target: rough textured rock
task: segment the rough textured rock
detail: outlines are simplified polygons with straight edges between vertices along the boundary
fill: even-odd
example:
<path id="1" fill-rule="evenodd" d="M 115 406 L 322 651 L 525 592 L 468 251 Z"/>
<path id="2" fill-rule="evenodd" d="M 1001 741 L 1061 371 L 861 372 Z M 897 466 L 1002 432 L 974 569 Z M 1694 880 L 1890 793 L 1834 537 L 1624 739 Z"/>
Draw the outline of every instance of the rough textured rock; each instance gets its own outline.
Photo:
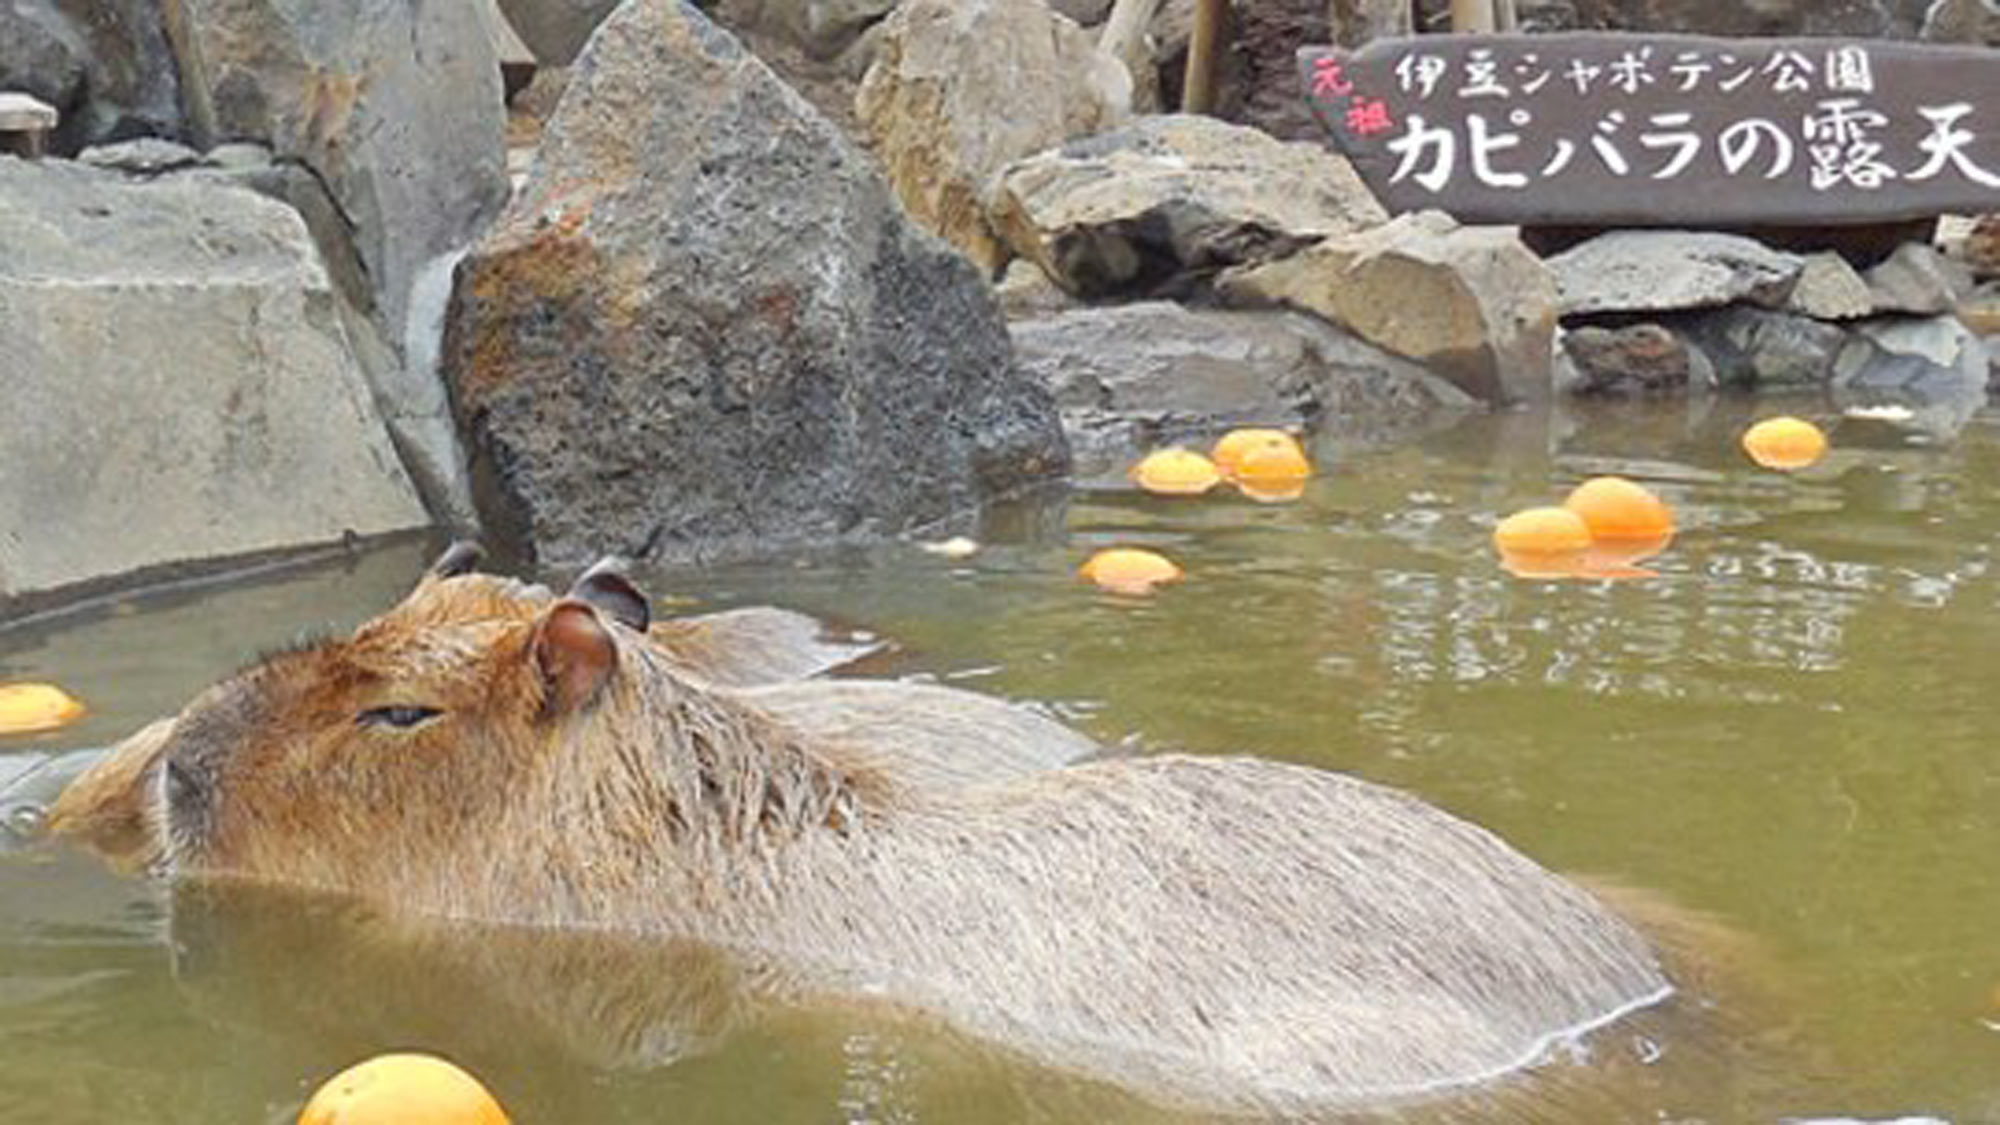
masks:
<path id="1" fill-rule="evenodd" d="M 1689 316 L 1677 326 L 1705 353 L 1714 366 L 1718 383 L 1726 386 L 1772 388 L 1820 385 L 1832 380 L 1834 364 L 1849 336 L 1842 328 L 1802 316 L 1738 304 Z"/>
<path id="2" fill-rule="evenodd" d="M 376 0 L 307 5 L 293 0 L 179 0 L 174 35 L 197 141 L 252 140 L 271 144 L 279 156 L 299 159 L 325 181 L 348 224 L 377 296 L 377 318 L 390 338 L 401 337 L 411 282 L 425 263 L 468 242 L 506 199 L 501 77 L 483 16 L 473 5 Z"/>
<path id="3" fill-rule="evenodd" d="M 900 531 L 1065 469 L 1068 455 L 1047 393 L 1016 374 L 998 309 L 970 263 L 909 223 L 863 155 L 725 32 L 674 0 L 628 0 L 598 31 L 576 65 L 529 182 L 491 234 L 462 263 L 446 341 L 445 367 L 472 457 L 475 487 L 489 530 L 543 562 L 584 561 L 605 552 L 678 559 L 767 551 L 791 544 Z"/>
<path id="4" fill-rule="evenodd" d="M 1958 319 L 1976 333 L 1985 336 L 2000 336 L 2000 283 L 1988 282 L 1976 288 L 1961 301 L 1954 312 Z"/>
<path id="5" fill-rule="evenodd" d="M 903 0 L 723 0 L 715 6 L 715 18 L 728 26 L 780 36 L 819 60 L 833 59 L 855 43 L 871 27 L 892 13 Z"/>
<path id="6" fill-rule="evenodd" d="M 1971 277 L 1965 269 L 1928 244 L 1908 243 L 1899 248 L 1891 257 L 1870 269 L 1865 276 L 1871 293 L 1874 312 L 1928 316 L 1949 312 L 1955 305 L 1959 296 L 1971 290 Z"/>
<path id="7" fill-rule="evenodd" d="M 1988 0 L 1937 0 L 1928 9 L 1920 34 L 1923 39 L 1934 42 L 1977 44 L 2000 47 L 2000 7 Z"/>
<path id="8" fill-rule="evenodd" d="M 12 0 L 0 6 L 0 89 L 23 89 L 56 107 L 63 117 L 51 151 L 71 155 L 87 145 L 147 135 L 178 136 L 181 124 L 178 79 L 158 4 L 148 0 Z"/>
<path id="9" fill-rule="evenodd" d="M 0 596 L 31 593 L 147 568 L 320 543 L 423 525 L 425 513 L 399 464 L 342 329 L 337 300 L 299 218 L 287 208 L 205 174 L 136 181 L 80 165 L 0 160 L 0 354 L 7 356 L 8 411 L 0 424 L 0 528 Z"/>
<path id="10" fill-rule="evenodd" d="M 1501 402 L 1544 399 L 1550 394 L 1558 296 L 1554 277 L 1509 228 L 1463 227 L 1439 212 L 1419 212 L 1364 232 L 1328 238 L 1286 259 L 1229 272 L 1220 282 L 1221 291 L 1234 302 L 1280 302 L 1315 314 L 1388 352 L 1407 357 L 1442 375 L 1476 398 Z"/>
<path id="11" fill-rule="evenodd" d="M 1559 389 L 1575 394 L 1623 394 L 1672 392 L 1713 386 L 1716 374 L 1708 358 L 1671 330 L 1659 324 L 1643 323 L 1615 329 L 1587 325 L 1564 332 L 1560 341 L 1567 364 Z"/>
<path id="12" fill-rule="evenodd" d="M 1838 438 L 1841 443 L 1880 444 L 1941 443 L 1953 440 L 1987 403 L 1992 357 L 1986 343 L 1951 316 L 1922 319 L 1886 318 L 1859 325 L 1836 361 L 1833 383 L 1833 400 L 1844 409 L 1895 406 L 1903 408 L 1892 417 L 1875 416 L 1857 433 L 1852 419 L 1843 422 Z"/>
<path id="13" fill-rule="evenodd" d="M 1720 306 L 1741 300 L 1768 307 L 1780 307 L 1790 294 L 1803 268 L 1803 260 L 1744 237 L 1709 232 L 1628 230 L 1605 233 L 1550 258 L 1548 264 L 1557 279 L 1564 315 L 1615 312 L 1665 311 Z"/>
<path id="14" fill-rule="evenodd" d="M 1953 373 L 1965 384 L 1983 386 L 1987 375 L 1987 353 L 1984 343 L 1971 329 L 1952 316 L 1923 318 L 1892 317 L 1865 322 L 1857 326 L 1848 352 L 1840 357 L 1839 372 L 1841 383 L 1852 385 L 1858 380 L 1867 380 L 1869 365 L 1860 361 L 1856 356 L 1869 351 L 1879 354 L 1909 357 Z M 1877 373 L 1871 380 L 1875 385 L 1885 385 L 1897 376 Z"/>
<path id="15" fill-rule="evenodd" d="M 1104 22 L 1116 0 L 1051 0 L 1050 6 L 1052 10 L 1076 23 L 1081 27 L 1094 27 Z"/>
<path id="16" fill-rule="evenodd" d="M 592 31 L 617 5 L 617 0 L 498 0 L 499 8 L 514 31 L 540 64 L 557 67 L 567 66 L 582 49 Z"/>
<path id="17" fill-rule="evenodd" d="M 1014 259 L 994 289 L 1003 310 L 1010 319 L 1031 317 L 1078 307 L 1078 302 L 1054 283 L 1038 266 L 1024 259 Z"/>
<path id="18" fill-rule="evenodd" d="M 909 0 L 883 23 L 873 62 L 857 93 L 856 113 L 904 206 L 917 221 L 964 252 L 990 275 L 1003 265 L 1008 253 L 986 221 L 992 180 L 1005 165 L 1075 138 L 1109 129 L 1123 118 L 1130 99 L 1129 79 L 1120 63 L 1097 51 L 1092 36 L 1050 11 L 1044 0 Z"/>
<path id="19" fill-rule="evenodd" d="M 1867 281 L 1838 253 L 1823 251 L 1804 258 L 1796 284 L 1784 304 L 1785 310 L 1824 320 L 1846 320 L 1864 317 L 1875 311 L 1876 301 Z"/>
<path id="20" fill-rule="evenodd" d="M 1974 275 L 1981 278 L 2000 277 L 2000 214 L 1990 214 L 1981 217 L 1973 224 L 1963 243 L 1962 250 L 1963 260 Z"/>
<path id="21" fill-rule="evenodd" d="M 1020 161 L 1003 172 L 992 215 L 994 225 L 1015 252 L 1036 262 L 1064 288 L 1083 297 L 1185 291 L 1224 267 L 1276 258 L 1321 238 L 1380 224 L 1387 217 L 1344 159 L 1318 145 L 1281 143 L 1254 130 L 1202 117 L 1176 115 L 1142 118 L 1129 126 Z"/>
<path id="22" fill-rule="evenodd" d="M 212 163 L 206 156 L 184 145 L 154 138 L 143 138 L 85 148 L 76 158 L 79 162 L 136 175 L 149 176 Z"/>
<path id="23" fill-rule="evenodd" d="M 1377 350 L 1310 317 L 1283 311 L 1194 310 L 1169 302 L 1145 302 L 1113 307 L 1079 309 L 1012 325 L 1020 365 L 1053 391 L 1081 471 L 1110 470 L 1129 463 L 1133 454 L 1175 441 L 1204 441 L 1234 426 L 1255 425 L 1318 429 L 1348 441 L 1381 442 L 1422 427 L 1440 414 L 1476 408 L 1471 398 L 1416 365 Z"/>

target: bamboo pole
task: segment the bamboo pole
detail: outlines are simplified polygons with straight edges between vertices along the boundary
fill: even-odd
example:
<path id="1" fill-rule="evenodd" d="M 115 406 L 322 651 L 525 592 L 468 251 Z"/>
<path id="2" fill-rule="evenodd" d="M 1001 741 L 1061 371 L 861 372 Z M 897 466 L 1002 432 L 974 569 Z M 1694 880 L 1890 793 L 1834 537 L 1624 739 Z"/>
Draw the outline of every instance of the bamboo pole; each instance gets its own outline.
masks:
<path id="1" fill-rule="evenodd" d="M 1224 46 L 1225 22 L 1229 0 L 1195 0 L 1181 110 L 1185 113 L 1212 113 L 1217 102 L 1216 91 L 1219 63 Z"/>
<path id="2" fill-rule="evenodd" d="M 1456 33 L 1491 33 L 1496 30 L 1494 0 L 1452 0 L 1451 14 L 1452 30 Z"/>

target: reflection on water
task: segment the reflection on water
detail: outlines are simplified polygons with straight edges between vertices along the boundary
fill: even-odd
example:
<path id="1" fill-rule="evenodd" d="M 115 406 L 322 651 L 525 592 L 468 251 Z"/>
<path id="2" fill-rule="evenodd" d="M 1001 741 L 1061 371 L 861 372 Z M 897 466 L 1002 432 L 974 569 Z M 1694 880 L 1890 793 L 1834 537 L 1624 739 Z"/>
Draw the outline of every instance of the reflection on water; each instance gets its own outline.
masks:
<path id="1" fill-rule="evenodd" d="M 893 669 L 1046 703 L 1106 740 L 1214 751 L 1249 749 L 1387 780 L 1490 826 L 1551 867 L 1601 875 L 1716 916 L 1757 943 L 1789 1037 L 1786 1073 L 1661 1082 L 1644 1090 L 1646 1117 L 1771 1120 L 1928 1114 L 1954 1121 L 2000 1120 L 2000 766 L 1992 751 L 1991 669 L 2000 664 L 2000 587 L 1991 570 L 2000 524 L 2000 416 L 1980 414 L 1954 443 L 1925 445 L 1834 424 L 1835 451 L 1811 470 L 1786 476 L 1754 469 L 1736 446 L 1748 406 L 1725 402 L 1477 419 L 1398 450 L 1315 449 L 1321 472 L 1295 505 L 1149 497 L 1128 488 L 1082 489 L 1060 505 L 996 513 L 970 560 L 897 547 L 795 565 L 651 576 L 652 591 L 707 608 L 769 600 L 831 615 L 902 641 Z M 527 1122 L 1147 1120 L 1151 1112 L 1114 1095 L 1018 1068 L 919 1025 L 770 1003 L 782 967 L 741 965 L 708 950 L 606 947 L 556 935 L 412 936 L 328 905 L 170 900 L 70 856 L 33 851 L 0 858 L 0 1121 L 287 1121 L 316 1081 L 371 1051 L 450 1043 Z M 94 707 L 86 723 L 58 735 L 0 740 L 0 752 L 107 742 L 265 649 L 354 622 L 398 597 L 427 555 L 415 545 L 257 585 L 132 603 L 0 632 L 0 675 L 62 683 Z M 1641 478 L 1674 505 L 1681 531 L 1642 581 L 1528 581 L 1508 576 L 1487 543 L 1497 518 L 1607 471 Z M 1143 600 L 1101 593 L 1074 577 L 1082 558 L 1110 545 L 1146 546 L 1175 558 L 1189 577 Z M 1665 1037 L 1593 1048 L 1638 1057 L 1701 1048 Z"/>

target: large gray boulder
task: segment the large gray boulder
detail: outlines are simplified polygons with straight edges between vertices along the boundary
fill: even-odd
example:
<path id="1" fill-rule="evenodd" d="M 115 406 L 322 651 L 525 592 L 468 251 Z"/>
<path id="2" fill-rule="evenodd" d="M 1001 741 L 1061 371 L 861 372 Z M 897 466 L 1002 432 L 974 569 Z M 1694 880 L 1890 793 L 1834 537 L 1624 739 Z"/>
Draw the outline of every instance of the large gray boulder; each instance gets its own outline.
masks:
<path id="1" fill-rule="evenodd" d="M 1548 264 L 1556 277 L 1564 316 L 1608 312 L 1664 311 L 1716 307 L 1742 301 L 1770 308 L 1781 307 L 1790 296 L 1804 268 L 1804 260 L 1745 237 L 1711 232 L 1626 230 L 1599 235 L 1550 258 Z"/>
<path id="2" fill-rule="evenodd" d="M 427 519 L 388 438 L 342 327 L 336 298 L 298 215 L 280 204 L 203 174 L 144 181 L 57 161 L 32 164 L 0 157 L 0 354 L 6 357 L 8 408 L 0 420 L 0 601 L 132 572 L 420 527 Z"/>
<path id="3" fill-rule="evenodd" d="M 0 4 L 0 90 L 24 90 L 53 105 L 63 117 L 51 150 L 66 156 L 88 145 L 144 135 L 177 136 L 181 126 L 178 78 L 159 4 L 151 0 L 11 0 Z"/>
<path id="4" fill-rule="evenodd" d="M 1081 296 L 1141 295 L 1181 291 L 1228 267 L 1277 258 L 1328 236 L 1345 234 L 1384 222 L 1387 216 L 1345 159 L 1319 144 L 1280 142 L 1258 131 L 1199 116 L 1173 115 L 1140 118 L 1128 126 L 1033 156 L 1006 168 L 995 195 L 991 221 L 1015 252 L 1034 261 L 1067 290 Z"/>
<path id="5" fill-rule="evenodd" d="M 683 559 L 768 551 L 792 544 L 898 532 L 1066 469 L 1067 453 L 1049 397 L 1017 373 L 994 298 L 968 261 L 910 223 L 865 157 L 727 33 L 675 0 L 629 0 L 600 27 L 576 67 L 527 185 L 490 235 L 462 262 L 446 340 L 445 368 L 473 462 L 475 490 L 488 528 L 530 557 L 551 562 L 583 561 L 605 552 Z"/>
<path id="6" fill-rule="evenodd" d="M 884 22 L 872 63 L 856 95 L 856 113 L 902 204 L 917 221 L 960 249 L 991 275 L 1003 265 L 1008 254 L 986 219 L 992 177 L 1006 165 L 1076 137 L 1107 130 L 1123 118 L 1130 100 L 1130 82 L 1121 63 L 1097 51 L 1093 37 L 1050 10 L 1044 0 L 909 0 Z"/>
<path id="7" fill-rule="evenodd" d="M 195 138 L 205 146 L 221 141 L 259 141 L 313 169 L 337 202 L 376 292 L 375 316 L 389 339 L 401 338 L 412 280 L 427 262 L 470 241 L 506 200 L 503 96 L 497 58 L 483 15 L 476 4 L 374 0 L 316 3 L 305 0 L 180 0 L 175 41 Z"/>
<path id="8" fill-rule="evenodd" d="M 1390 353 L 1406 357 L 1447 378 L 1471 396 L 1490 402 L 1540 401 L 1551 394 L 1558 295 L 1554 277 L 1511 228 L 1463 226 L 1435 211 L 1406 214 L 1381 227 L 1326 239 L 1288 258 L 1225 273 L 1218 287 L 1232 303 L 1282 304 L 1312 313 Z"/>
<path id="9" fill-rule="evenodd" d="M 1412 363 L 1380 351 L 1309 316 L 1292 312 L 1191 309 L 1172 302 L 1140 302 L 1126 305 L 1078 309 L 1015 323 L 1011 330 L 1022 368 L 1053 392 L 1082 473 L 1128 466 L 1135 455 L 1174 441 L 1203 442 L 1234 426 L 1261 426 L 1316 430 L 1350 443 L 1381 444 L 1477 406 L 1469 397 Z"/>

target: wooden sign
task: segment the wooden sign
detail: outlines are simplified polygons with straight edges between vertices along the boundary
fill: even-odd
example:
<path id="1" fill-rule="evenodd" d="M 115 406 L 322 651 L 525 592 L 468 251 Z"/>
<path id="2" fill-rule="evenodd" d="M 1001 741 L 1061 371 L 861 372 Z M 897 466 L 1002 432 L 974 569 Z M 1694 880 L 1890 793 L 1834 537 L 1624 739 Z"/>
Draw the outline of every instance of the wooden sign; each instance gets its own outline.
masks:
<path id="1" fill-rule="evenodd" d="M 1688 36 L 1578 33 L 1540 36 L 1423 36 L 1378 40 L 1357 51 L 1306 47 L 1297 58 L 1314 113 L 1374 192 L 1391 210 L 1441 209 L 1466 222 L 1598 225 L 1788 225 L 1877 222 L 1957 212 L 2000 212 L 2000 51 L 1833 39 L 1730 40 Z"/>

